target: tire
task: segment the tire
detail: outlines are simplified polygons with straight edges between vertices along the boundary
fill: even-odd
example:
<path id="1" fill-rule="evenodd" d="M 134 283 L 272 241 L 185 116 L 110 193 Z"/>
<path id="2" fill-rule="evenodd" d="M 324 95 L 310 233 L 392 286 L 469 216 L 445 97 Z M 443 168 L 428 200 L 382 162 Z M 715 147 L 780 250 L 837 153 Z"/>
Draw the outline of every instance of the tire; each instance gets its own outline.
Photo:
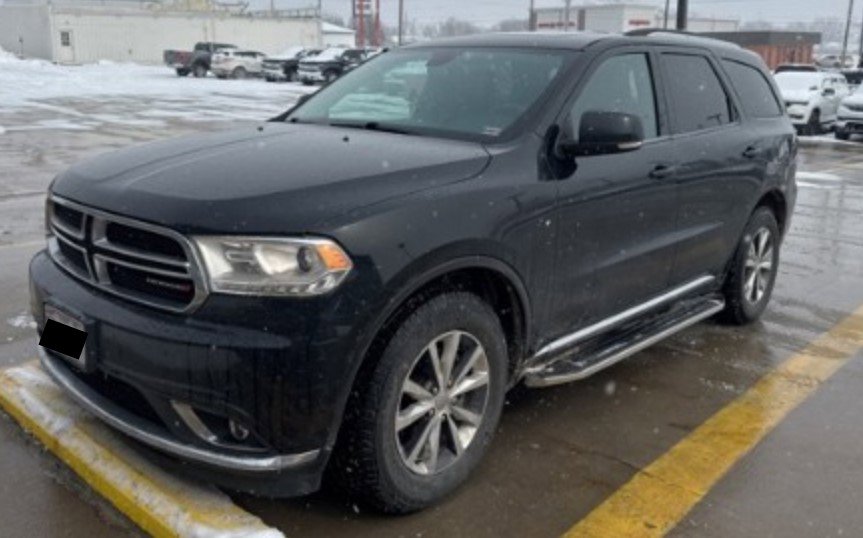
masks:
<path id="1" fill-rule="evenodd" d="M 327 85 L 328 84 L 332 82 L 338 78 L 338 73 L 334 71 L 328 71 L 324 73 L 324 81 Z"/>
<path id="2" fill-rule="evenodd" d="M 478 464 L 490 443 L 502 411 L 507 379 L 508 362 L 505 338 L 497 316 L 490 306 L 471 293 L 454 292 L 437 296 L 421 305 L 396 329 L 373 368 L 366 370 L 353 393 L 335 455 L 335 475 L 349 494 L 358 502 L 385 513 L 409 513 L 429 506 L 457 488 Z M 440 364 L 446 364 L 447 349 L 455 349 L 457 353 L 448 377 L 456 383 L 442 383 L 451 388 L 433 394 L 439 384 L 433 370 L 432 347 L 440 352 Z M 487 383 L 468 390 L 448 402 L 450 392 L 470 381 L 477 383 L 485 376 Z M 485 350 L 474 361 L 468 360 L 478 349 Z M 438 446 L 437 452 L 432 448 L 435 430 Z M 466 418 L 476 421 L 478 415 L 478 426 L 472 427 Z M 455 438 L 461 439 L 459 454 Z"/>
<path id="3" fill-rule="evenodd" d="M 737 325 L 746 325 L 760 318 L 769 302 L 775 283 L 778 267 L 781 236 L 775 216 L 769 208 L 759 207 L 752 215 L 746 227 L 733 259 L 723 287 L 723 293 L 726 303 L 725 309 L 719 316 L 726 322 Z"/>
<path id="4" fill-rule="evenodd" d="M 821 123 L 820 112 L 817 108 L 811 112 L 809 121 L 805 128 L 805 133 L 810 136 L 813 136 L 821 133 Z"/>
<path id="5" fill-rule="evenodd" d="M 850 133 L 837 129 L 834 133 L 835 138 L 841 140 L 849 140 L 850 136 Z"/>
<path id="6" fill-rule="evenodd" d="M 176 70 L 176 74 L 180 77 L 185 77 L 189 74 L 189 70 L 187 69 L 181 68 L 177 68 Z"/>
<path id="7" fill-rule="evenodd" d="M 298 73 L 296 69 L 291 69 L 286 75 L 288 83 L 289 82 L 297 82 L 299 79 Z"/>
<path id="8" fill-rule="evenodd" d="M 201 78 L 206 77 L 207 71 L 208 70 L 206 66 L 201 64 L 196 64 L 193 68 L 192 73 L 195 78 Z"/>
<path id="9" fill-rule="evenodd" d="M 247 76 L 247 72 L 245 68 L 241 67 L 237 67 L 232 71 L 231 76 L 231 78 L 239 80 L 244 80 Z"/>

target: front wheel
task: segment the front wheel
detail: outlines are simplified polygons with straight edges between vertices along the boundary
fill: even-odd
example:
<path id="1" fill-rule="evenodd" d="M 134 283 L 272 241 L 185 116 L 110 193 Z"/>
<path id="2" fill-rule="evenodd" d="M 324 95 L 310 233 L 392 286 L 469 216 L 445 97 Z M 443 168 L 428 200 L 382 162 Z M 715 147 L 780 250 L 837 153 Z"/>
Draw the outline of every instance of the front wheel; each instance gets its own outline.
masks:
<path id="1" fill-rule="evenodd" d="M 206 76 L 207 72 L 207 66 L 200 64 L 196 64 L 193 68 L 192 74 L 196 78 L 202 78 Z"/>
<path id="2" fill-rule="evenodd" d="M 779 253 L 781 240 L 778 225 L 772 211 L 765 207 L 760 207 L 751 216 L 736 252 L 723 289 L 726 305 L 721 317 L 732 324 L 743 325 L 757 320 L 763 313 L 770 299 L 778 271 Z"/>
<path id="3" fill-rule="evenodd" d="M 233 79 L 242 80 L 246 78 L 247 76 L 247 71 L 242 67 L 238 67 L 233 70 L 232 75 L 231 75 Z"/>
<path id="4" fill-rule="evenodd" d="M 354 395 L 337 452 L 336 471 L 355 499 L 387 513 L 406 513 L 429 506 L 459 486 L 476 466 L 486 451 L 497 425 L 502 410 L 507 377 L 507 353 L 504 335 L 496 314 L 489 305 L 473 294 L 457 292 L 440 295 L 419 306 L 398 328 L 383 351 L 380 359 Z"/>
<path id="5" fill-rule="evenodd" d="M 812 111 L 809 121 L 805 129 L 806 134 L 812 136 L 819 134 L 822 132 L 821 118 L 820 111 L 816 109 Z"/>
<path id="6" fill-rule="evenodd" d="M 849 132 L 841 130 L 837 128 L 834 133 L 835 138 L 841 140 L 849 140 L 850 136 Z"/>

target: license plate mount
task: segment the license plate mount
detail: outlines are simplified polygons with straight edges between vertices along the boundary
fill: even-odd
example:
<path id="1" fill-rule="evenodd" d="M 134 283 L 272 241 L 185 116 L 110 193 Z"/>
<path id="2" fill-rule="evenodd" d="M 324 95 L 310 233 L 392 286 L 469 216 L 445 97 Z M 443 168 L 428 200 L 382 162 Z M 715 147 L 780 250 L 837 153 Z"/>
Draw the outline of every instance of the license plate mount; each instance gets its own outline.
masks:
<path id="1" fill-rule="evenodd" d="M 45 324 L 38 344 L 58 354 L 76 367 L 82 370 L 87 370 L 88 362 L 88 349 L 87 342 L 89 334 L 86 323 L 79 317 L 69 313 L 69 312 L 54 305 L 46 303 L 44 306 Z"/>

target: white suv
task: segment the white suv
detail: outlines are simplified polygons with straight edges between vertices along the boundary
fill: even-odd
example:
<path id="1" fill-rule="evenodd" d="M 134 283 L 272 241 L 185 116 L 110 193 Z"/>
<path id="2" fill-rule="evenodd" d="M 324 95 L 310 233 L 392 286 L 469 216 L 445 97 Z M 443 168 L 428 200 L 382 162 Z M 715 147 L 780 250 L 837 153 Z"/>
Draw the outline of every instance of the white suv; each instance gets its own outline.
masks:
<path id="1" fill-rule="evenodd" d="M 266 55 L 260 52 L 248 50 L 232 49 L 221 49 L 213 54 L 211 62 L 211 70 L 218 78 L 226 78 L 243 79 L 249 76 L 261 76 L 263 71 L 262 66 L 263 61 Z"/>
<path id="2" fill-rule="evenodd" d="M 832 126 L 836 122 L 839 104 L 849 93 L 847 82 L 842 74 L 825 72 L 797 72 L 789 71 L 776 74 L 775 79 L 780 90 L 789 116 L 800 134 L 816 134 L 821 132 L 823 128 Z"/>
<path id="3" fill-rule="evenodd" d="M 839 108 L 835 131 L 836 138 L 844 140 L 848 140 L 851 134 L 863 134 L 863 85 L 857 87 L 856 91 L 844 99 L 842 101 Z"/>

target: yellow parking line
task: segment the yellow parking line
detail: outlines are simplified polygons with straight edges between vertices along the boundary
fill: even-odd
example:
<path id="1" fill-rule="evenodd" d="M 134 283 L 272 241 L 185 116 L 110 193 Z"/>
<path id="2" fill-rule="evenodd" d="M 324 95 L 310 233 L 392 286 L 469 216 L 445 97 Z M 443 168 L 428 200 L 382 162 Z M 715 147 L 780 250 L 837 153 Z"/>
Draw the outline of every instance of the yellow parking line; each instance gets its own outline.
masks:
<path id="1" fill-rule="evenodd" d="M 643 537 L 662 536 L 676 526 L 728 471 L 794 409 L 817 390 L 820 385 L 846 364 L 863 345 L 863 306 L 851 315 L 810 343 L 805 348 L 759 380 L 754 386 L 718 412 L 644 469 L 565 533 L 564 537 Z"/>
<path id="2" fill-rule="evenodd" d="M 0 370 L 0 406 L 92 487 L 149 534 L 160 537 L 215 536 L 222 538 L 284 538 L 281 532 L 267 526 L 258 518 L 240 508 L 215 488 L 173 476 L 147 460 L 129 446 L 127 441 L 91 416 L 69 399 L 40 368 L 36 360 L 24 365 Z"/>

